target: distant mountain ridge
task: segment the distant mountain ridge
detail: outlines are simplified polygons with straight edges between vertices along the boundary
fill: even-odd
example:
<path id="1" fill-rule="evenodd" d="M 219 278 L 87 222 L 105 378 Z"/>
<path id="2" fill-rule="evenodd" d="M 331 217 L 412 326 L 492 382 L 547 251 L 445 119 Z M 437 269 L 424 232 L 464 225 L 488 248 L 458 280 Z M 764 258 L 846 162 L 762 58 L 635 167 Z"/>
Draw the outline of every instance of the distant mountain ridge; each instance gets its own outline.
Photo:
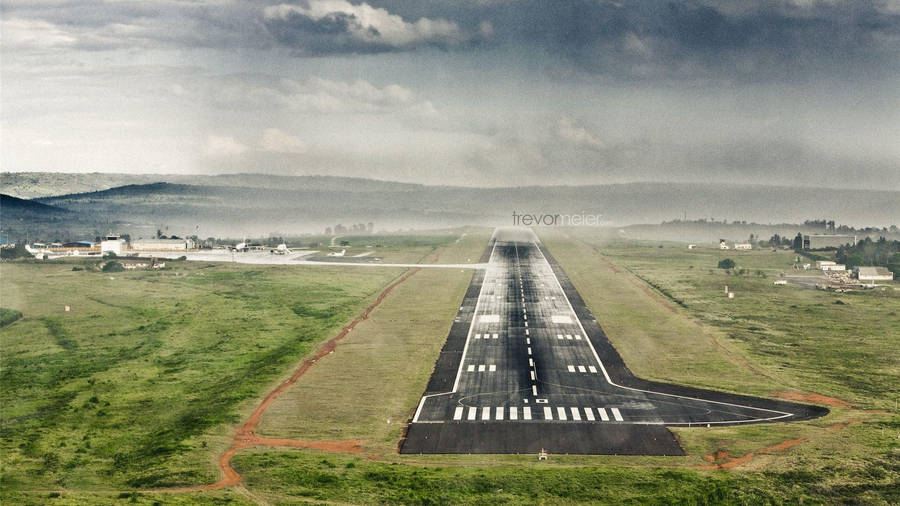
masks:
<path id="1" fill-rule="evenodd" d="M 900 192 L 703 184 L 639 183 L 585 186 L 479 188 L 416 185 L 359 179 L 314 176 L 271 180 L 264 175 L 238 175 L 221 178 L 210 176 L 205 179 L 229 184 L 215 185 L 157 182 L 35 199 L 42 203 L 66 208 L 82 216 L 107 223 L 122 222 L 141 224 L 149 228 L 168 226 L 179 234 L 191 233 L 240 236 L 275 232 L 290 233 L 318 232 L 337 223 L 374 222 L 379 229 L 449 227 L 463 224 L 493 226 L 513 225 L 513 214 L 579 215 L 586 214 L 600 215 L 602 224 L 616 226 L 640 223 L 657 223 L 678 218 L 709 218 L 765 223 L 799 223 L 812 218 L 827 218 L 852 226 L 886 226 L 896 223 L 900 212 Z M 235 186 L 240 182 L 255 186 Z"/>
<path id="2" fill-rule="evenodd" d="M 100 191 L 123 186 L 147 184 L 161 182 L 178 184 L 300 190 L 309 189 L 344 191 L 415 190 L 424 185 L 359 178 L 315 175 L 311 176 L 287 176 L 252 173 L 212 175 L 146 174 L 105 173 L 0 172 L 0 192 L 23 199 L 31 199 Z"/>

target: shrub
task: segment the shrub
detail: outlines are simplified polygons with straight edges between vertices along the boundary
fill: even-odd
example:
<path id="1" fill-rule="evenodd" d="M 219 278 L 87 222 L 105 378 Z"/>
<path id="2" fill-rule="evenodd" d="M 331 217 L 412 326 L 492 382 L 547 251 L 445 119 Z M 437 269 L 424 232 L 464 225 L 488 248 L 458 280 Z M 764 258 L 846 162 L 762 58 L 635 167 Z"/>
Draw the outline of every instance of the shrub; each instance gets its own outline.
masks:
<path id="1" fill-rule="evenodd" d="M 105 263 L 101 270 L 104 272 L 121 272 L 125 270 L 124 266 L 120 263 L 115 261 L 110 261 Z"/>
<path id="2" fill-rule="evenodd" d="M 721 260 L 718 263 L 717 267 L 721 269 L 732 269 L 735 267 L 735 263 L 732 259 L 728 258 Z"/>

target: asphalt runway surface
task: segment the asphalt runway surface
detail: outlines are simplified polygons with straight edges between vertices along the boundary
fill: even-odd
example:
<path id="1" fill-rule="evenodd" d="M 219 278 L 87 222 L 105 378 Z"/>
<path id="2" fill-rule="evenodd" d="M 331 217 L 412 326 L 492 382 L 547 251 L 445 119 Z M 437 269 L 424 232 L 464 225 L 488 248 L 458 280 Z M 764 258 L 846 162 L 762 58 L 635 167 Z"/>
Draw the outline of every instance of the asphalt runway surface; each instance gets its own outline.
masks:
<path id="1" fill-rule="evenodd" d="M 535 453 L 543 449 L 552 453 L 605 454 L 683 455 L 682 449 L 666 426 L 712 426 L 793 421 L 818 417 L 829 412 L 825 408 L 646 381 L 632 375 L 560 267 L 530 230 L 497 230 L 482 259 L 488 268 L 475 272 L 430 381 L 401 444 L 401 453 Z"/>

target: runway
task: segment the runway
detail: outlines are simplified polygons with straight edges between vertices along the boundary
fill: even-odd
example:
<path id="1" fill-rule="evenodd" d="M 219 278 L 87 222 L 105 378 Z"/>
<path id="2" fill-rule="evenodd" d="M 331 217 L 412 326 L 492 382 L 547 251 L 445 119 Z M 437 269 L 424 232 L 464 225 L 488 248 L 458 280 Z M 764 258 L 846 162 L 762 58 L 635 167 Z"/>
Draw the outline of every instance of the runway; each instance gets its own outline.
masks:
<path id="1" fill-rule="evenodd" d="M 476 272 L 424 395 L 418 405 L 401 448 L 402 453 L 533 453 L 543 448 L 556 453 L 647 454 L 680 455 L 682 450 L 666 426 L 711 426 L 798 420 L 828 413 L 822 408 L 644 381 L 631 374 L 559 266 L 529 230 L 499 230 L 485 253 L 486 270 Z"/>

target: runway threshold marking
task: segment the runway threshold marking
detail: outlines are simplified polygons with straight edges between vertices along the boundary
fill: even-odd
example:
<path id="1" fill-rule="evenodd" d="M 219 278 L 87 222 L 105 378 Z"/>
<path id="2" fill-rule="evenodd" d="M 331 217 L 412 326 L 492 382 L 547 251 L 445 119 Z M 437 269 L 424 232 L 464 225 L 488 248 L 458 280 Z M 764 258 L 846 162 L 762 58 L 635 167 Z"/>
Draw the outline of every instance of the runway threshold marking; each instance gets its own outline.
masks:
<path id="1" fill-rule="evenodd" d="M 553 420 L 552 411 L 550 407 L 544 407 L 543 409 L 544 419 L 547 420 Z"/>
<path id="2" fill-rule="evenodd" d="M 602 421 L 609 421 L 609 417 L 605 409 L 603 408 L 598 408 L 598 412 L 600 416 Z"/>
<path id="3" fill-rule="evenodd" d="M 616 421 L 624 421 L 622 416 L 618 408 L 611 408 L 610 410 L 612 413 Z"/>
<path id="4" fill-rule="evenodd" d="M 462 416 L 463 416 L 464 408 L 460 406 L 461 407 L 456 407 L 454 412 L 453 419 L 454 420 L 461 420 Z"/>

